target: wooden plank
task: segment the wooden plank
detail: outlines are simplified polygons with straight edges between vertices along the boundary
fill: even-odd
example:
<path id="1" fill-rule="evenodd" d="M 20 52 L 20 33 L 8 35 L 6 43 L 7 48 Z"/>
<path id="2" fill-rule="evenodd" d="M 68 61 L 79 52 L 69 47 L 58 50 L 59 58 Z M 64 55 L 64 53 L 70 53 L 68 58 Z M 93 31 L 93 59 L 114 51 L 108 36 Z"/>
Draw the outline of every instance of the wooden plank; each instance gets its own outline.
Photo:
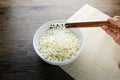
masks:
<path id="1" fill-rule="evenodd" d="M 117 45 L 110 36 L 107 35 L 102 29 L 98 28 L 84 28 L 86 29 L 81 29 L 84 34 L 85 40 L 85 46 L 83 51 L 80 55 L 77 60 L 72 63 L 61 67 L 63 69 L 73 77 L 76 79 L 74 80 L 119 80 L 120 78 L 120 70 L 118 66 L 120 61 L 120 46 Z M 95 8 L 88 5 L 86 5 L 82 8 L 67 20 L 67 22 L 70 22 L 87 21 L 102 20 L 106 20 L 110 17 L 96 9 Z"/>

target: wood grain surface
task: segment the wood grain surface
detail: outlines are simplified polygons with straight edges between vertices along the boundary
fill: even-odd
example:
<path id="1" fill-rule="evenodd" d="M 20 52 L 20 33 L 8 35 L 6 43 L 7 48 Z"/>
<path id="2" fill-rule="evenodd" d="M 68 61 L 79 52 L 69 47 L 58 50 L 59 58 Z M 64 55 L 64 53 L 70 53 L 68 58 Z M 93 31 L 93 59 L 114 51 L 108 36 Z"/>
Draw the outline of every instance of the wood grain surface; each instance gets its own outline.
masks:
<path id="1" fill-rule="evenodd" d="M 75 80 L 64 71 L 60 68 L 56 66 L 49 65 L 41 60 L 34 51 L 32 43 L 32 39 L 35 32 L 39 27 L 41 25 L 48 21 L 55 19 L 61 19 L 65 16 L 62 16 L 63 13 L 59 13 L 62 15 L 58 15 L 58 9 L 62 9 L 59 7 L 51 6 L 50 7 L 46 5 L 45 6 L 39 5 L 34 4 L 33 6 L 25 6 L 30 3 L 29 0 L 25 1 L 26 0 L 22 0 L 23 4 L 24 2 L 27 4 L 21 5 L 16 5 L 18 6 L 11 5 L 15 3 L 18 4 L 22 1 L 18 2 L 17 1 L 17 0 L 15 2 L 11 0 L 12 1 L 6 0 L 0 0 L 0 80 Z M 51 14 L 54 12 L 54 15 Z M 54 10 L 56 10 L 56 14 L 55 12 Z M 51 9 L 50 11 L 48 10 Z M 38 0 L 37 2 L 39 2 Z M 63 9 L 65 8 L 61 8 Z"/>
<path id="2" fill-rule="evenodd" d="M 57 0 L 0 0 L 0 80 L 75 80 L 72 78 L 66 73 L 63 70 L 58 67 L 49 65 L 42 61 L 36 54 L 33 48 L 32 43 L 32 39 L 35 32 L 39 27 L 41 25 L 45 23 L 46 22 L 53 20 L 66 20 L 79 9 L 85 4 L 88 3 L 93 6 L 97 8 L 103 12 L 111 16 L 120 15 L 120 1 L 118 0 L 63 0 L 65 1 Z"/>

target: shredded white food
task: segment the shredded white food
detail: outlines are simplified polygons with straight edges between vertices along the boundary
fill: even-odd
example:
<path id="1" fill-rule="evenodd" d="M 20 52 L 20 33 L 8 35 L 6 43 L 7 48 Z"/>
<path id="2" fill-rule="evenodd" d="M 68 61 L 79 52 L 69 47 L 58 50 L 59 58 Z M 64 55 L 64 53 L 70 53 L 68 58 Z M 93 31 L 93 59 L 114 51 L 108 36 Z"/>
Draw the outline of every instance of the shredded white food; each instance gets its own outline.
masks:
<path id="1" fill-rule="evenodd" d="M 60 27 L 50 29 L 44 32 L 43 33 L 38 42 L 39 42 L 39 50 L 42 55 L 43 57 L 44 55 L 44 58 L 49 60 L 52 61 L 64 61 L 70 59 L 77 54 L 77 53 L 80 48 L 80 41 L 76 35 L 76 34 L 71 31 L 71 30 L 66 28 L 62 26 L 61 27 L 59 26 Z"/>

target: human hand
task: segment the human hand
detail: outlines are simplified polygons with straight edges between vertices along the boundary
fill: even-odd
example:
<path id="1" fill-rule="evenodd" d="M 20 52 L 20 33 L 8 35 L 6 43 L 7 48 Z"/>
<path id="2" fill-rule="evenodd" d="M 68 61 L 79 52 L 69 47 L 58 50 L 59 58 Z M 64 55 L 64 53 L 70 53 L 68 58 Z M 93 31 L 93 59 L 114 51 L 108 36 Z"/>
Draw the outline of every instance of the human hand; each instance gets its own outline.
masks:
<path id="1" fill-rule="evenodd" d="M 120 16 L 116 16 L 112 18 L 109 18 L 108 20 L 111 24 L 112 26 L 111 27 L 106 25 L 103 25 L 102 28 L 105 32 L 113 38 L 116 43 L 120 45 Z"/>

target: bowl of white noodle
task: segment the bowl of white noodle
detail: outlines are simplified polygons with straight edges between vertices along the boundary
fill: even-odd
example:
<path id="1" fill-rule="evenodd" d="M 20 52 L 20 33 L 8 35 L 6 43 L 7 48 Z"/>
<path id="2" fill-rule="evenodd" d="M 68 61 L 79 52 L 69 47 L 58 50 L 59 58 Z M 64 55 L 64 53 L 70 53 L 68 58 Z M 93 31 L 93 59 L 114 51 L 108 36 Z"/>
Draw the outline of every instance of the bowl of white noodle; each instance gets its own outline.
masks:
<path id="1" fill-rule="evenodd" d="M 66 27 L 62 24 L 65 24 L 65 21 L 63 20 L 55 20 L 48 22 L 39 27 L 35 33 L 33 39 L 33 46 L 35 50 L 35 51 L 42 60 L 50 64 L 55 65 L 64 65 L 68 64 L 72 62 L 77 58 L 78 58 L 82 51 L 84 46 L 84 40 L 83 35 L 80 29 L 78 28 L 64 28 Z M 50 26 L 52 25 L 54 24 L 54 26 Z M 59 27 L 58 25 L 59 23 Z"/>

